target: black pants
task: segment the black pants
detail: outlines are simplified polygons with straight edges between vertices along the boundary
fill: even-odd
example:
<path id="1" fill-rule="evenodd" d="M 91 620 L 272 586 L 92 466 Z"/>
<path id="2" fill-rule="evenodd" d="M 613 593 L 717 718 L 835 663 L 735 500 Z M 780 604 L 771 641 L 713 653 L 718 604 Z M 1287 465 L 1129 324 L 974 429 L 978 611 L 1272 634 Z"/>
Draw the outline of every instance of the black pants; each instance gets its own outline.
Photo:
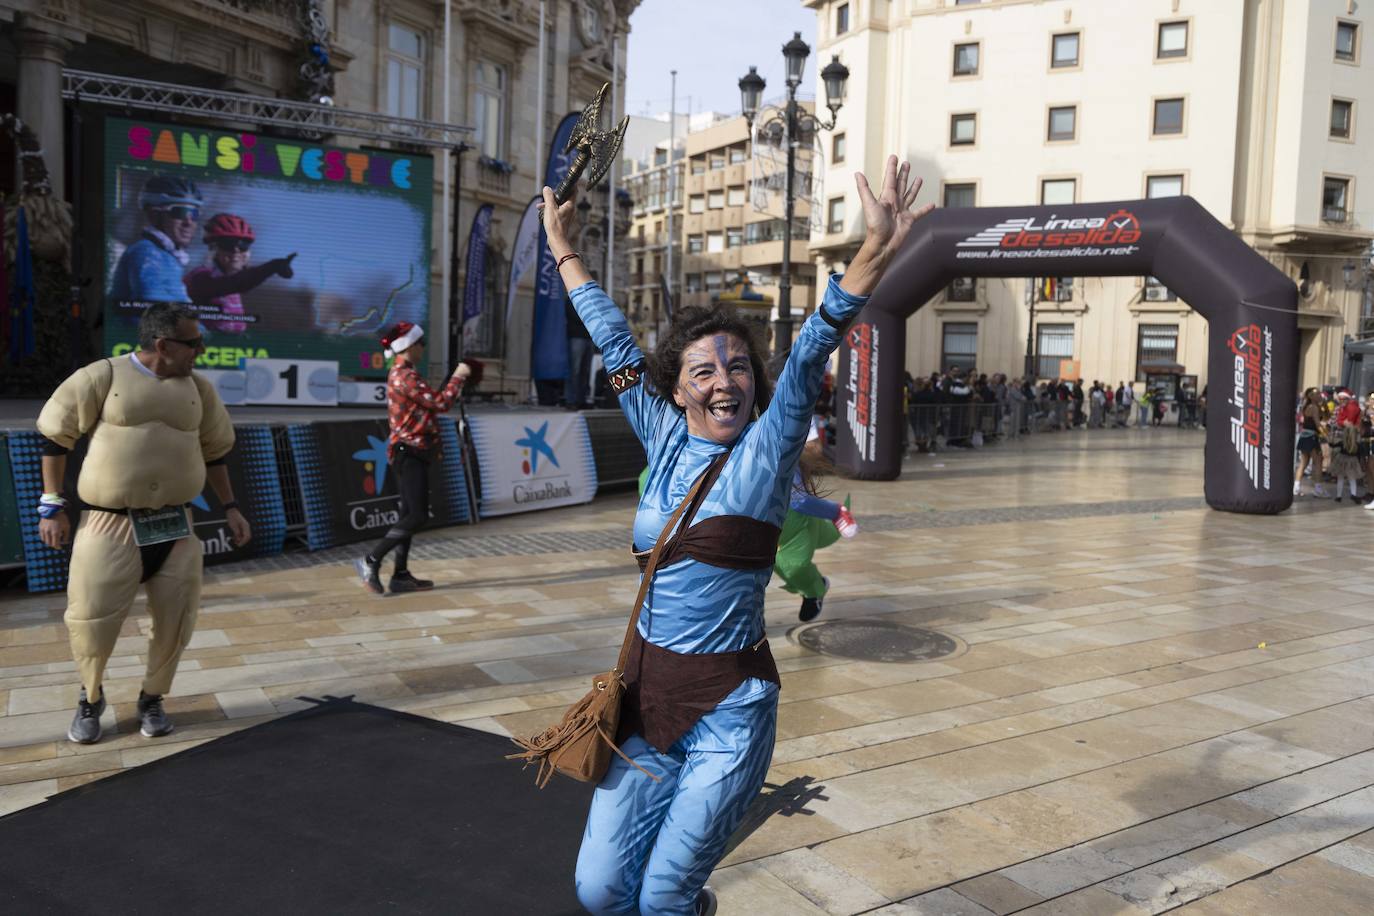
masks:
<path id="1" fill-rule="evenodd" d="M 399 517 L 368 556 L 377 566 L 394 547 L 395 551 L 394 572 L 399 573 L 407 570 L 408 554 L 413 536 L 429 518 L 429 461 L 417 455 L 415 451 L 405 446 L 400 446 L 391 468 L 396 477 L 400 494 Z"/>

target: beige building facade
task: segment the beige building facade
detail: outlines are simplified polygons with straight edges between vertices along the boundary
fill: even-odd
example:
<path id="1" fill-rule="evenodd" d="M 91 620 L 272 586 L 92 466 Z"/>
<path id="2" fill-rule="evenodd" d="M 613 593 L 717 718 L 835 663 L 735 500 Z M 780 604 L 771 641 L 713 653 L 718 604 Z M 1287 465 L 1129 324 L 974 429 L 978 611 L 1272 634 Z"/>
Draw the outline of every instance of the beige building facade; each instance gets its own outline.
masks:
<path id="1" fill-rule="evenodd" d="M 382 2 L 259 0 L 0 0 L 0 103 L 13 98 L 18 114 L 37 128 L 59 194 L 72 198 L 70 180 L 62 182 L 72 155 L 61 94 L 64 68 L 271 97 L 303 99 L 299 73 L 310 37 L 303 11 L 314 9 L 327 31 L 335 108 L 424 121 L 446 121 L 453 124 L 470 126 L 458 176 L 448 169 L 451 205 L 456 200 L 458 251 L 464 252 L 474 212 L 485 203 L 494 205 L 485 311 L 467 337 L 468 352 L 480 356 L 518 392 L 528 374 L 533 276 L 523 279 L 508 323 L 504 312 L 509 259 L 520 217 L 540 186 L 553 133 L 564 114 L 581 109 L 604 83 L 615 81 L 615 111 L 623 110 L 624 64 L 630 17 L 640 0 L 389 0 Z M 447 265 L 443 159 L 437 149 L 435 155 L 431 272 L 431 329 L 441 328 L 448 308 Z M 603 228 L 591 242 L 608 249 L 607 232 L 626 229 L 604 188 L 590 194 L 586 223 Z M 330 138 L 335 145 L 401 145 L 397 140 Z M 202 116 L 157 112 L 153 117 L 216 125 Z M 541 11 L 545 65 L 539 65 Z M 464 263 L 460 256 L 456 280 L 462 290 Z M 449 14 L 448 43 L 445 47 L 445 11 Z"/>
<path id="2" fill-rule="evenodd" d="M 651 346 L 669 318 L 664 302 L 664 289 L 671 289 L 674 305 L 708 306 L 725 300 L 759 323 L 760 330 L 776 317 L 782 260 L 781 194 L 758 186 L 773 172 L 756 160 L 748 123 L 742 116 L 695 119 L 690 132 L 677 138 L 676 178 L 669 172 L 669 140 L 661 143 L 640 160 L 628 164 L 623 185 L 634 201 L 628 246 L 630 259 L 629 317 L 640 342 Z M 792 311 L 796 325 L 815 307 L 815 265 L 809 250 L 811 205 L 803 196 L 797 204 L 792 246 Z"/>
<path id="3" fill-rule="evenodd" d="M 1374 103 L 1374 76 L 1367 32 L 1374 24 L 1353 0 L 1132 0 L 1126 3 L 1047 0 L 803 0 L 818 15 L 819 61 L 837 53 L 850 69 L 847 102 L 824 141 L 830 151 L 824 230 L 811 239 L 821 269 L 839 269 L 857 248 L 863 229 L 850 172 L 878 173 L 890 151 L 907 158 L 926 183 L 920 199 L 946 206 L 1053 205 L 1188 194 L 1294 280 L 1300 291 L 1301 382 L 1305 385 L 1338 381 L 1345 336 L 1359 334 L 1368 309 L 1369 245 L 1374 235 L 1374 166 L 1366 113 Z M 1055 376 L 1061 358 L 1075 360 L 1087 380 L 1141 380 L 1144 360 L 1175 361 L 1206 384 L 1207 324 L 1191 307 L 1148 277 L 983 279 L 954 284 L 908 320 L 908 370 L 916 374 L 963 363 L 1019 376 L 1025 361 L 1031 298 L 1036 300 L 1032 348 L 1039 354 L 1038 377 Z"/>

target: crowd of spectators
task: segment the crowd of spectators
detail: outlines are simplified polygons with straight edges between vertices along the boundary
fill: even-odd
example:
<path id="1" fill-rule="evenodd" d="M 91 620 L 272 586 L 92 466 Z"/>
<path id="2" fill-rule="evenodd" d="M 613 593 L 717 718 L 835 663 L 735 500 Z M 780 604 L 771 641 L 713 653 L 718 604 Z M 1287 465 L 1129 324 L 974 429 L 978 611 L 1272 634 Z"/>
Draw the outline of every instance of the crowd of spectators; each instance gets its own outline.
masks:
<path id="1" fill-rule="evenodd" d="M 1295 497 L 1303 496 L 1305 480 L 1312 481 L 1312 495 L 1318 498 L 1334 497 L 1340 503 L 1348 496 L 1352 505 L 1362 505 L 1374 511 L 1374 394 L 1369 395 L 1363 404 L 1348 389 L 1328 387 L 1307 389 L 1301 397 L 1296 417 L 1297 431 L 1297 461 L 1293 493 Z M 1334 484 L 1334 495 L 1323 485 Z"/>
<path id="2" fill-rule="evenodd" d="M 1137 384 L 1120 381 L 1115 386 L 1095 380 L 1087 387 L 1081 380 L 1012 378 L 1004 373 L 981 373 L 974 369 L 953 368 L 914 379 L 908 372 L 905 379 L 906 412 L 909 422 L 909 446 L 920 452 L 934 452 L 940 441 L 951 447 L 979 447 L 992 437 L 1074 429 L 1127 428 L 1131 426 L 1162 425 L 1171 403 L 1176 408 L 1179 427 L 1204 425 L 1205 388 L 1201 398 L 1185 386 L 1171 399 L 1160 388 L 1137 391 Z"/>

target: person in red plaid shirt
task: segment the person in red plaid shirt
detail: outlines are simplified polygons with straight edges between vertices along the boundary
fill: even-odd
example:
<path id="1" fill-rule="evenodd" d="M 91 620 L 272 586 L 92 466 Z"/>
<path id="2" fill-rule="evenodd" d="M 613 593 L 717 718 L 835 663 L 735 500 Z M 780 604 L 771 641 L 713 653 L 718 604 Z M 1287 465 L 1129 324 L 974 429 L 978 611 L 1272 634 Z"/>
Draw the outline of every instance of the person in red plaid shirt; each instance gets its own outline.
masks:
<path id="1" fill-rule="evenodd" d="M 458 397 L 471 370 L 466 363 L 460 363 L 444 387 L 437 392 L 429 386 L 416 368 L 424 357 L 423 329 L 403 320 L 394 326 L 381 338 L 387 356 L 395 358 L 387 381 L 389 433 L 387 456 L 400 491 L 399 517 L 369 554 L 354 561 L 362 586 L 376 594 L 385 593 L 380 578 L 381 563 L 388 553 L 395 549 L 393 573 L 388 586 L 393 594 L 434 588 L 433 581 L 416 578 L 408 569 L 408 554 L 413 535 L 426 521 L 429 513 L 428 470 L 430 463 L 442 458 L 436 421 L 437 414 L 447 411 Z"/>

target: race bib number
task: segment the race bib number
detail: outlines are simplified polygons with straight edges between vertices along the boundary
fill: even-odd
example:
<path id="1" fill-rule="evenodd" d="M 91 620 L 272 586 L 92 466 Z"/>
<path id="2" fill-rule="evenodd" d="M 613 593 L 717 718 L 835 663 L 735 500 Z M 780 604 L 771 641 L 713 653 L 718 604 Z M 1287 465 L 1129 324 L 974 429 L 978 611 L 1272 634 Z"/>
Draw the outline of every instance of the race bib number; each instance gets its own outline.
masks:
<path id="1" fill-rule="evenodd" d="M 190 527 L 185 509 L 180 507 L 168 507 L 157 509 L 130 509 L 128 513 L 131 523 L 135 544 L 140 547 L 182 539 L 190 536 Z"/>

